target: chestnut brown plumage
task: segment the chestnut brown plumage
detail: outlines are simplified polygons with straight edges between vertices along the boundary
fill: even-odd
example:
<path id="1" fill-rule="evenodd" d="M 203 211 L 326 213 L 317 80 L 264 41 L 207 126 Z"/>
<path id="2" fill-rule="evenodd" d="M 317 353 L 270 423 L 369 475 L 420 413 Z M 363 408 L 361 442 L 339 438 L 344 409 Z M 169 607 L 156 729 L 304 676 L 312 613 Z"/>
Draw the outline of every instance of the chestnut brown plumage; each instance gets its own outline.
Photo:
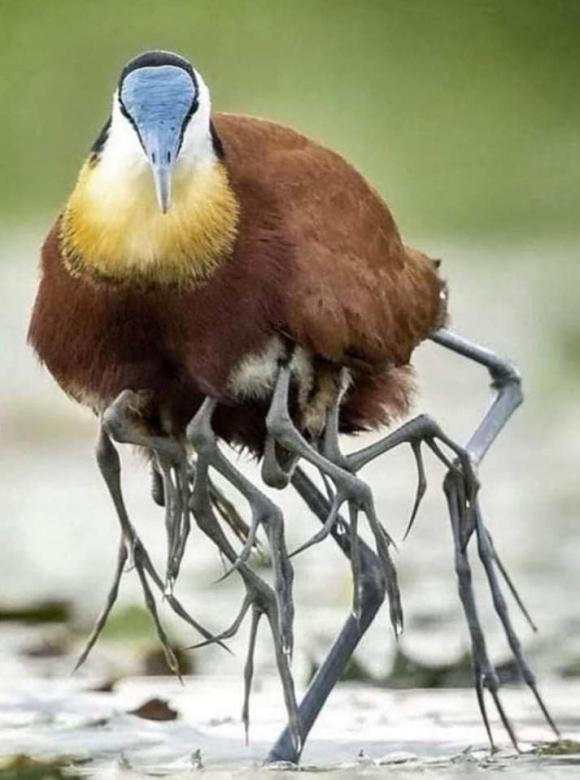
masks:
<path id="1" fill-rule="evenodd" d="M 467 546 L 475 536 L 495 608 L 520 672 L 556 733 L 510 621 L 498 578 L 503 577 L 520 607 L 528 616 L 496 552 L 478 506 L 477 466 L 522 399 L 520 378 L 512 364 L 446 330 L 447 294 L 435 261 L 404 245 L 388 207 L 361 175 L 340 156 L 291 129 L 253 117 L 210 113 L 209 91 L 189 62 L 167 52 L 149 52 L 131 61 L 123 71 L 113 102 L 113 115 L 96 142 L 68 202 L 43 246 L 41 279 L 29 331 L 29 342 L 66 393 L 94 409 L 101 419 L 97 459 L 116 509 L 122 533 L 116 572 L 106 605 L 78 663 L 83 662 L 108 618 L 129 556 L 132 560 L 170 666 L 178 668 L 159 617 L 153 589 L 164 591 L 168 605 L 211 643 L 222 643 L 236 633 L 249 610 L 252 616 L 245 674 L 243 718 L 247 730 L 256 634 L 261 615 L 269 621 L 289 722 L 270 753 L 270 760 L 298 761 L 305 740 L 327 697 L 388 593 L 392 626 L 398 634 L 404 620 L 389 536 L 379 520 L 370 489 L 357 475 L 369 461 L 400 444 L 410 444 L 420 476 L 409 529 L 426 488 L 422 446 L 426 445 L 448 469 L 444 484 L 452 530 L 459 593 L 471 640 L 478 703 L 492 745 L 484 698 L 487 689 L 515 747 L 518 742 L 498 696 L 499 681 L 490 660 L 476 608 Z M 217 445 L 219 439 L 250 450 L 262 461 L 262 479 L 273 488 L 292 484 L 324 527 L 296 553 L 331 535 L 352 564 L 353 604 L 348 619 L 298 707 L 290 666 L 293 638 L 292 566 L 286 548 L 282 511 L 226 458 Z M 426 338 L 488 368 L 497 397 L 465 447 L 458 446 L 430 417 L 418 416 L 379 441 L 344 457 L 337 435 L 382 427 L 408 411 L 413 388 L 411 360 L 414 349 Z M 172 592 L 190 531 L 190 514 L 237 571 L 247 592 L 240 612 L 230 628 L 215 637 L 191 618 Z M 165 581 L 159 576 L 126 511 L 121 490 L 119 457 L 114 443 L 132 443 L 147 450 L 154 466 L 154 500 L 166 505 L 167 571 Z M 248 565 L 259 527 L 266 531 L 274 573 L 273 588 Z M 248 527 L 210 479 L 210 469 L 219 473 L 250 503 L 251 523 Z M 325 480 L 325 497 L 298 464 L 299 458 L 313 465 Z M 374 551 L 357 536 L 359 513 L 365 516 L 375 545 Z M 238 552 L 224 532 L 221 518 L 243 539 Z M 347 505 L 348 521 L 339 513 Z"/>
<path id="2" fill-rule="evenodd" d="M 50 233 L 42 250 L 42 276 L 29 330 L 29 341 L 65 392 L 102 410 L 125 388 L 148 389 L 154 394 L 148 423 L 157 430 L 160 408 L 170 433 L 182 433 L 208 392 L 224 400 L 215 417 L 215 429 L 221 438 L 260 453 L 264 445 L 266 401 L 235 401 L 227 384 L 243 356 L 261 352 L 275 334 L 306 349 L 314 357 L 320 373 L 342 366 L 350 367 L 353 381 L 341 410 L 341 430 L 350 432 L 378 427 L 408 410 L 412 384 L 409 363 L 413 349 L 445 322 L 445 290 L 433 262 L 420 252 L 405 247 L 386 204 L 355 169 L 341 157 L 288 128 L 251 117 L 217 113 L 213 120 L 225 151 L 223 162 L 241 209 L 235 249 L 207 281 L 188 287 L 116 283 L 70 273 L 62 260 L 58 221 Z"/>

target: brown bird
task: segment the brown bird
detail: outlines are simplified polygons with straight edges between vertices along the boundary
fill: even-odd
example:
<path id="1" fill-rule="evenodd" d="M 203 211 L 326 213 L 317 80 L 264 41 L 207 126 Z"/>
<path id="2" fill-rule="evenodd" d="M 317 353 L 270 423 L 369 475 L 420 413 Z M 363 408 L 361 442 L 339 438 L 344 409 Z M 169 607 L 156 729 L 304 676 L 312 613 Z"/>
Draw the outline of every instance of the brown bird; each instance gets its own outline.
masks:
<path id="1" fill-rule="evenodd" d="M 116 507 L 122 532 L 118 564 L 106 607 L 79 662 L 85 659 L 112 608 L 127 558 L 131 556 L 170 663 L 176 665 L 159 620 L 152 588 L 164 592 L 173 609 L 212 642 L 221 643 L 236 632 L 249 609 L 252 615 L 243 715 L 247 729 L 255 637 L 261 615 L 265 615 L 271 630 L 290 723 L 270 753 L 270 759 L 297 762 L 311 726 L 387 592 L 394 631 L 402 628 L 402 613 L 389 536 L 377 517 L 370 489 L 356 474 L 370 460 L 401 443 L 411 444 L 420 476 L 411 523 L 426 487 L 421 445 L 425 443 L 448 468 L 445 486 L 454 539 L 459 592 L 471 636 L 477 696 L 491 741 L 482 691 L 489 690 L 513 743 L 517 740 L 498 698 L 498 679 L 488 655 L 472 592 L 467 543 L 475 537 L 494 603 L 519 668 L 554 730 L 510 621 L 498 581 L 498 571 L 522 605 L 496 553 L 479 511 L 476 467 L 521 399 L 520 378 L 511 364 L 445 330 L 447 295 L 435 261 L 404 245 L 388 207 L 362 176 L 342 157 L 287 127 L 252 117 L 211 112 L 209 92 L 200 74 L 184 58 L 165 52 L 148 52 L 132 60 L 123 70 L 114 96 L 111 116 L 93 146 L 69 199 L 42 249 L 42 275 L 29 330 L 29 341 L 67 395 L 93 409 L 101 420 L 97 459 Z M 293 637 L 292 569 L 280 509 L 230 463 L 218 447 L 219 440 L 250 451 L 261 461 L 264 482 L 282 489 L 291 481 L 324 526 L 302 549 L 331 535 L 352 563 L 353 611 L 299 707 L 296 701 L 290 665 Z M 345 458 L 338 447 L 338 434 L 381 428 L 409 411 L 412 392 L 411 353 L 427 338 L 488 368 L 497 398 L 465 448 L 458 446 L 427 416 L 415 418 L 382 440 Z M 189 534 L 191 514 L 240 575 L 247 591 L 241 610 L 231 628 L 214 637 L 190 616 L 172 592 Z M 127 515 L 121 491 L 119 458 L 113 442 L 135 443 L 151 455 L 156 500 L 166 505 L 168 551 L 166 579 L 159 576 Z M 265 530 L 273 559 L 274 589 L 259 577 L 248 563 L 260 526 Z M 252 517 L 248 528 L 210 480 L 211 469 L 220 473 L 248 500 Z M 326 481 L 327 499 L 297 464 L 301 459 L 314 465 Z M 357 535 L 359 513 L 366 518 L 376 547 L 373 552 Z M 222 529 L 224 519 L 244 541 L 237 551 Z M 338 513 L 346 505 L 349 521 Z"/>

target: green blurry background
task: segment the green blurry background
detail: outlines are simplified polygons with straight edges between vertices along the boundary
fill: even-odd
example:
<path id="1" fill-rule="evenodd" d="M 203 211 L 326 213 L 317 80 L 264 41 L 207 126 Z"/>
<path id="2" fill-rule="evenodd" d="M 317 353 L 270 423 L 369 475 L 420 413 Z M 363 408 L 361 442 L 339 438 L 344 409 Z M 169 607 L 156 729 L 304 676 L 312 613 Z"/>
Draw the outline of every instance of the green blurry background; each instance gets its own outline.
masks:
<path id="1" fill-rule="evenodd" d="M 107 116 L 111 94 L 123 63 L 146 48 L 170 48 L 192 59 L 208 80 L 217 109 L 253 113 L 291 124 L 344 153 L 372 179 L 394 208 L 404 232 L 409 235 L 568 236 L 576 230 L 580 185 L 580 1 L 572 0 L 139 0 L 1 0 L 0 43 L 0 149 L 3 187 L 0 192 L 0 220 L 8 221 L 55 213 L 72 184 L 80 162 Z"/>

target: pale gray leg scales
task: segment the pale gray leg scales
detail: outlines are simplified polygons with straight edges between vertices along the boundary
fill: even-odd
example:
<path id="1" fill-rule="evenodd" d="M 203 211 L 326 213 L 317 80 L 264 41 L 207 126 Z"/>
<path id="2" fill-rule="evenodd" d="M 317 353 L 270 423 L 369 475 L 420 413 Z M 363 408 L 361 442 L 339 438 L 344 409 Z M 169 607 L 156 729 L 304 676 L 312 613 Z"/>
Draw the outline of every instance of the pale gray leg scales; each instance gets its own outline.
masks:
<path id="1" fill-rule="evenodd" d="M 249 706 L 256 638 L 260 617 L 266 615 L 272 636 L 277 666 L 287 710 L 292 744 L 296 750 L 301 751 L 302 735 L 290 663 L 293 646 L 293 626 L 294 608 L 292 596 L 293 572 L 286 549 L 281 511 L 267 497 L 254 487 L 222 454 L 211 425 L 212 414 L 218 402 L 208 397 L 188 427 L 187 434 L 197 452 L 197 471 L 191 504 L 194 516 L 200 529 L 209 536 L 244 581 L 246 595 L 240 612 L 229 629 L 224 632 L 226 638 L 233 636 L 239 629 L 247 612 L 251 608 L 251 625 L 249 646 L 244 675 L 245 685 L 242 719 L 247 732 L 249 725 Z M 218 524 L 213 511 L 208 490 L 208 475 L 210 467 L 219 472 L 244 496 L 250 505 L 254 519 L 250 531 L 260 525 L 265 528 L 272 554 L 275 582 L 274 590 L 241 560 Z"/>
<path id="2" fill-rule="evenodd" d="M 299 707 L 299 717 L 304 742 L 332 690 L 346 668 L 360 640 L 373 621 L 385 598 L 386 588 L 385 576 L 382 564 L 376 554 L 364 541 L 356 539 L 345 520 L 338 516 L 329 533 L 347 558 L 352 559 L 353 546 L 357 545 L 361 565 L 360 612 L 358 619 L 351 611 L 343 627 L 311 683 Z M 292 474 L 292 484 L 311 511 L 324 525 L 331 510 L 331 503 L 318 489 L 299 466 Z M 301 751 L 295 749 L 288 726 L 282 733 L 271 750 L 267 760 L 271 763 L 280 762 L 298 763 Z"/>
<path id="3" fill-rule="evenodd" d="M 530 620 L 521 600 L 494 549 L 491 537 L 482 520 L 478 500 L 479 483 L 476 472 L 477 466 L 521 400 L 520 378 L 514 368 L 491 353 L 445 331 L 438 331 L 433 338 L 436 342 L 464 356 L 477 361 L 489 369 L 497 395 L 490 409 L 464 449 L 444 434 L 437 424 L 425 415 L 410 421 L 384 439 L 349 456 L 348 461 L 353 474 L 379 455 L 403 443 L 411 445 L 417 466 L 418 486 L 407 534 L 412 526 L 426 489 L 426 481 L 421 449 L 423 442 L 449 470 L 444 485 L 452 527 L 455 550 L 455 562 L 460 598 L 465 614 L 471 639 L 477 697 L 485 727 L 493 747 L 493 743 L 483 696 L 484 688 L 489 691 L 505 728 L 513 744 L 517 748 L 516 736 L 499 699 L 499 680 L 489 659 L 482 629 L 479 620 L 471 580 L 471 570 L 466 547 L 475 532 L 478 543 L 478 550 L 488 581 L 495 610 L 499 617 L 522 678 L 532 691 L 548 723 L 558 735 L 557 729 L 538 691 L 535 681 L 510 620 L 496 573 L 496 565 L 527 619 Z M 449 459 L 440 445 L 453 452 L 453 459 Z"/>
<path id="4" fill-rule="evenodd" d="M 424 443 L 449 470 L 444 484 L 453 532 L 459 592 L 471 638 L 477 696 L 483 719 L 492 747 L 493 743 L 482 691 L 488 689 L 512 743 L 517 748 L 515 733 L 499 699 L 499 681 L 489 658 L 475 603 L 467 545 L 475 532 L 478 543 L 478 552 L 486 573 L 494 607 L 504 629 L 508 643 L 524 681 L 532 691 L 548 723 L 558 735 L 557 729 L 541 697 L 510 620 L 496 573 L 496 566 L 530 624 L 535 628 L 512 582 L 494 550 L 490 534 L 483 524 L 478 501 L 479 484 L 476 472 L 477 466 L 521 400 L 520 378 L 514 368 L 491 353 L 445 331 L 433 335 L 436 342 L 488 367 L 497 395 L 490 409 L 464 449 L 448 438 L 431 418 L 422 416 L 410 421 L 384 439 L 347 457 L 346 468 L 338 447 L 337 424 L 328 427 L 322 449 L 327 461 L 323 464 L 321 453 L 317 453 L 293 431 L 287 410 L 287 386 L 289 378 L 283 376 L 276 389 L 268 423 L 269 432 L 286 447 L 292 447 L 334 482 L 336 500 L 332 502 L 322 529 L 296 552 L 301 551 L 325 538 L 334 526 L 338 508 L 344 499 L 348 500 L 352 530 L 356 531 L 358 511 L 365 502 L 354 499 L 341 474 L 337 480 L 336 466 L 342 460 L 342 470 L 355 475 L 362 467 L 381 454 L 403 443 L 410 444 L 417 465 L 418 485 L 410 521 L 405 536 L 409 533 L 427 486 L 421 447 Z M 352 557 L 355 615 L 359 609 L 356 582 L 360 574 L 355 543 Z M 388 545 L 389 538 L 375 534 L 379 556 L 387 565 L 391 558 L 383 558 L 378 544 Z M 440 445 L 451 451 L 452 457 L 448 457 Z M 335 408 L 332 419 L 337 420 L 338 414 Z M 386 568 L 388 583 L 393 581 Z M 332 462 L 335 468 L 328 468 L 328 460 Z"/>
<path id="5" fill-rule="evenodd" d="M 163 486 L 167 535 L 166 593 L 170 594 L 178 575 L 190 529 L 189 506 L 189 482 L 187 457 L 182 445 L 174 439 L 163 436 L 151 436 L 143 434 L 131 419 L 131 413 L 139 408 L 141 401 L 141 394 L 125 389 L 104 412 L 102 423 L 109 436 L 119 443 L 126 443 L 143 447 L 152 452 L 156 459 L 156 470 Z M 157 493 L 159 494 L 159 482 L 157 478 Z"/>
<path id="6" fill-rule="evenodd" d="M 166 602 L 175 613 L 208 640 L 215 640 L 214 635 L 192 618 L 176 597 L 171 593 L 166 593 L 166 586 L 153 564 L 128 516 L 121 489 L 121 466 L 119 457 L 109 434 L 121 433 L 123 442 L 130 435 L 129 422 L 120 420 L 118 416 L 126 409 L 128 398 L 126 394 L 121 394 L 119 404 L 114 407 L 115 423 L 112 427 L 103 419 L 99 432 L 97 448 L 97 462 L 111 496 L 121 528 L 122 534 L 117 564 L 113 581 L 107 597 L 105 608 L 101 613 L 75 667 L 77 669 L 82 665 L 101 633 L 117 598 L 120 583 L 127 560 L 131 560 L 140 580 L 146 605 L 151 614 L 170 669 L 178 675 L 179 671 L 175 655 L 168 642 L 166 634 L 160 622 L 155 601 L 149 584 L 149 580 L 164 597 Z M 221 641 L 216 640 L 222 648 L 229 651 Z"/>
<path id="7" fill-rule="evenodd" d="M 214 399 L 208 398 L 188 427 L 187 434 L 199 456 L 202 450 L 209 459 L 209 465 L 220 473 L 234 487 L 242 494 L 249 504 L 252 514 L 252 519 L 248 540 L 242 553 L 233 560 L 235 569 L 244 564 L 259 527 L 263 527 L 268 538 L 275 578 L 275 590 L 279 604 L 280 632 L 284 647 L 284 652 L 291 657 L 293 649 L 293 630 L 294 608 L 292 594 L 293 570 L 286 547 L 283 517 L 279 508 L 263 493 L 259 490 L 239 471 L 230 462 L 223 454 L 219 448 L 216 437 L 211 426 L 211 419 L 217 403 Z"/>
<path id="8" fill-rule="evenodd" d="M 402 630 L 403 618 L 396 572 L 390 554 L 389 547 L 393 545 L 393 541 L 379 521 L 375 509 L 372 494 L 369 487 L 349 470 L 343 468 L 309 444 L 294 424 L 289 413 L 289 391 L 291 379 L 291 372 L 287 365 L 282 365 L 279 370 L 271 404 L 266 420 L 268 433 L 278 444 L 298 458 L 302 458 L 313 465 L 332 482 L 336 497 L 329 511 L 335 513 L 344 502 L 349 506 L 350 521 L 356 524 L 359 512 L 363 512 L 375 540 L 376 550 L 387 576 L 387 586 L 389 597 L 391 621 L 396 635 Z M 353 572 L 353 613 L 356 619 L 360 618 L 360 593 L 361 583 L 357 549 L 356 544 L 351 556 Z M 333 526 L 333 518 L 327 517 L 325 521 L 325 529 L 315 537 L 319 540 L 329 533 Z M 333 447 L 327 438 L 322 450 L 330 448 L 329 453 L 340 461 L 342 457 L 337 447 Z M 358 539 L 357 534 L 353 532 L 353 538 Z M 307 545 L 313 543 L 313 539 Z"/>

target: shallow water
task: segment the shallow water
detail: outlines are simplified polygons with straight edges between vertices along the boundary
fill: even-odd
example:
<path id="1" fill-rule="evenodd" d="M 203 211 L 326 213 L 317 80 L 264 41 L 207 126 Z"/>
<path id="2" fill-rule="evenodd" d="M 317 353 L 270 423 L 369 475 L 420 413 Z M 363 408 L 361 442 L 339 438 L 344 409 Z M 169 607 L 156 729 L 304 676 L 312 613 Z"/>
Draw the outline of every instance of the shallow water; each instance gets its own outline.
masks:
<path id="1" fill-rule="evenodd" d="M 54 598 L 71 607 L 68 621 L 41 628 L 0 621 L 0 755 L 16 753 L 90 756 L 103 775 L 141 770 L 180 773 L 191 769 L 189 755 L 198 748 L 211 772 L 252 774 L 282 725 L 283 705 L 271 676 L 274 668 L 266 631 L 259 638 L 251 746 L 245 749 L 239 716 L 245 633 L 232 642 L 234 657 L 212 648 L 192 654 L 195 674 L 183 689 L 159 677 L 142 679 L 144 656 L 155 644 L 151 631 L 124 618 L 123 608 L 142 602 L 135 574 L 125 576 L 116 629 L 94 651 L 83 678 L 69 680 L 73 658 L 102 603 L 113 569 L 119 531 L 93 462 L 94 421 L 67 401 L 24 348 L 25 328 L 35 283 L 34 235 L 6 238 L 0 246 L 0 285 L 9 292 L 0 311 L 0 338 L 6 370 L 0 386 L 2 522 L 0 526 L 1 610 Z M 576 248 L 503 247 L 486 250 L 450 245 L 432 252 L 442 256 L 451 285 L 455 329 L 515 358 L 524 374 L 527 399 L 482 467 L 482 504 L 496 543 L 541 631 L 534 635 L 512 607 L 521 638 L 567 736 L 579 738 L 580 622 L 580 483 L 577 476 L 580 462 L 579 326 L 576 303 L 580 272 Z M 541 770 L 547 778 L 580 771 L 571 757 L 544 759 L 503 755 L 490 763 L 484 755 L 462 752 L 484 746 L 484 734 L 471 690 L 389 691 L 376 687 L 389 675 L 397 651 L 384 609 L 357 652 L 358 674 L 368 681 L 365 687 L 340 686 L 316 725 L 304 756 L 305 767 L 330 768 L 344 777 L 385 772 L 375 762 L 391 754 L 390 772 L 462 776 L 487 769 L 523 774 Z M 456 593 L 450 535 L 440 488 L 441 468 L 429 463 L 430 488 L 413 532 L 396 555 L 406 616 L 400 650 L 419 664 L 458 666 L 469 645 Z M 351 574 L 330 540 L 296 559 L 297 643 L 294 666 L 298 683 L 304 686 L 349 611 Z M 415 410 L 429 412 L 459 441 L 465 440 L 489 401 L 486 374 L 431 344 L 416 353 L 421 392 Z M 211 547 L 194 534 L 177 590 L 195 617 L 215 631 L 228 625 L 242 597 L 234 577 L 215 585 L 223 566 Z M 414 476 L 410 453 L 396 452 L 366 468 L 385 525 L 400 540 L 413 502 Z M 144 467 L 128 452 L 123 454 L 125 490 L 132 517 L 160 566 L 164 558 L 162 513 L 150 503 Z M 524 690 L 507 690 L 507 703 L 526 743 L 548 738 Z M 473 552 L 475 581 L 492 654 L 500 665 L 510 658 Z M 172 723 L 150 723 L 123 713 L 142 697 L 154 694 L 170 699 L 182 716 Z M 290 548 L 305 540 L 317 526 L 294 496 L 274 494 L 285 510 Z M 198 639 L 161 610 L 175 643 L 189 645 Z M 550 269 L 555 264 L 566 270 L 567 285 L 554 289 Z M 118 680 L 113 693 L 86 692 L 98 680 Z M 240 466 L 255 478 L 254 465 L 242 460 Z"/>
<path id="2" fill-rule="evenodd" d="M 213 776 L 252 776 L 270 771 L 259 767 L 283 724 L 277 680 L 262 678 L 253 698 L 250 744 L 246 745 L 238 717 L 237 685 L 230 677 L 204 676 L 186 679 L 183 686 L 173 679 L 128 678 L 117 685 L 111 694 L 90 690 L 99 681 L 31 678 L 0 690 L 2 753 L 30 753 L 42 759 L 66 758 L 81 772 L 104 777 L 131 771 L 142 774 L 169 775 L 195 771 L 200 763 Z M 405 774 L 425 773 L 443 777 L 489 769 L 521 775 L 533 771 L 556 777 L 580 772 L 580 742 L 575 745 L 576 752 L 557 756 L 539 756 L 538 747 L 549 736 L 528 696 L 516 689 L 505 690 L 505 703 L 518 723 L 522 755 L 505 746 L 492 756 L 487 749 L 471 691 L 387 691 L 365 686 L 344 684 L 333 695 L 304 752 L 301 772 L 325 772 L 333 777 L 381 775 L 381 768 L 388 767 L 390 773 Z M 550 700 L 558 720 L 567 731 L 578 730 L 580 718 L 570 716 L 580 696 L 580 684 L 566 685 L 552 681 L 549 686 Z M 176 720 L 161 722 L 146 720 L 129 713 L 151 697 L 163 697 L 177 714 Z M 495 731 L 500 734 L 499 723 L 492 721 Z"/>

